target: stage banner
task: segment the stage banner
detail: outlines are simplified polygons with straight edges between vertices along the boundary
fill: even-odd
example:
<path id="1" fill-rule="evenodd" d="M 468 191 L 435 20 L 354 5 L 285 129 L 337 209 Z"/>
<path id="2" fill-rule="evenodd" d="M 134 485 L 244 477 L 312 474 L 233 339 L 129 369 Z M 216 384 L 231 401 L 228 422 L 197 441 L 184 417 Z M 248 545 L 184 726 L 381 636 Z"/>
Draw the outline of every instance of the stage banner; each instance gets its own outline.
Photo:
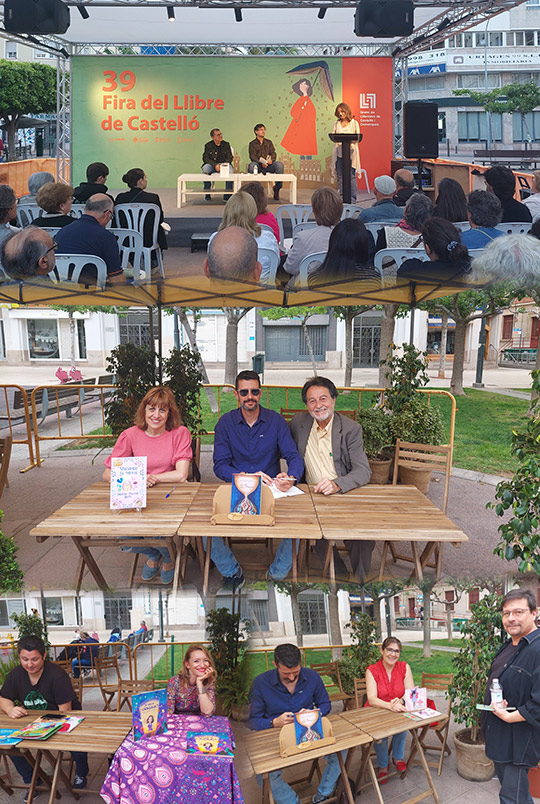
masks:
<path id="1" fill-rule="evenodd" d="M 142 56 L 75 56 L 72 61 L 72 152 L 74 185 L 85 179 L 86 164 L 101 160 L 110 167 L 109 187 L 122 188 L 121 175 L 134 166 L 146 170 L 150 188 L 176 187 L 176 178 L 183 173 L 200 173 L 204 148 L 212 128 L 219 128 L 234 150 L 234 172 L 247 172 L 248 144 L 254 137 L 253 126 L 263 122 L 286 171 L 296 173 L 300 186 L 311 187 L 334 183 L 331 174 L 332 142 L 327 138 L 335 121 L 335 107 L 341 100 L 349 104 L 364 136 L 360 148 L 362 167 L 367 170 L 371 187 L 375 176 L 389 172 L 392 155 L 392 58 L 329 58 L 325 59 L 261 57 L 164 57 Z"/>

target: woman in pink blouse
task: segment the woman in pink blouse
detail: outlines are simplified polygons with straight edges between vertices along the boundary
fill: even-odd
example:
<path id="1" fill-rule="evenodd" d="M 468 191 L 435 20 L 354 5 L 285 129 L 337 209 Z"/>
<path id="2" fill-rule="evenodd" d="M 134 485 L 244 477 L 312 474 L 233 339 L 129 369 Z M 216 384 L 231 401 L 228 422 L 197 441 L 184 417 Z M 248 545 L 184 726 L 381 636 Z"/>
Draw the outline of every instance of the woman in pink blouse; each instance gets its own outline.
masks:
<path id="1" fill-rule="evenodd" d="M 214 663 L 210 653 L 204 646 L 191 645 L 186 652 L 180 672 L 169 680 L 167 688 L 167 714 L 201 714 L 207 716 L 213 715 L 215 708 L 215 690 L 216 672 Z"/>
<path id="2" fill-rule="evenodd" d="M 111 477 L 110 466 L 114 457 L 147 456 L 147 486 L 151 487 L 161 483 L 181 483 L 186 481 L 192 456 L 190 432 L 182 423 L 180 412 L 170 388 L 163 386 L 150 388 L 140 403 L 135 416 L 135 424 L 120 434 L 111 454 L 105 461 L 106 468 L 103 473 L 103 480 L 109 482 Z M 128 552 L 141 553 L 148 557 L 142 571 L 142 577 L 144 581 L 152 580 L 161 570 L 161 582 L 166 583 L 172 582 L 174 575 L 174 566 L 167 547 L 160 548 L 150 547 L 130 547 L 122 549 Z"/>

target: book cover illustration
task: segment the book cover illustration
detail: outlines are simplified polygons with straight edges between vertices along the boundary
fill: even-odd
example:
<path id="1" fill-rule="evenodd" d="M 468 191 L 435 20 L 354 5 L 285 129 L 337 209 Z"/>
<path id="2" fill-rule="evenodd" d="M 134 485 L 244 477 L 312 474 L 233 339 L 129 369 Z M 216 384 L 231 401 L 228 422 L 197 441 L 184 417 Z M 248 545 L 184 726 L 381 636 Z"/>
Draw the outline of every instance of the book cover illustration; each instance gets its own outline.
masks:
<path id="1" fill-rule="evenodd" d="M 404 696 L 405 707 L 408 712 L 412 712 L 426 709 L 427 705 L 427 688 L 414 687 L 405 691 Z"/>
<path id="2" fill-rule="evenodd" d="M 110 508 L 115 510 L 146 507 L 146 500 L 147 488 L 146 484 L 147 470 L 147 456 L 142 456 L 126 457 L 112 458 L 111 465 L 110 496 Z"/>
<path id="3" fill-rule="evenodd" d="M 167 713 L 167 693 L 166 689 L 162 689 L 138 694 L 132 696 L 132 709 L 133 737 L 136 742 L 144 737 L 152 737 L 158 734 L 167 732 L 167 725 L 166 721 Z"/>
<path id="4" fill-rule="evenodd" d="M 59 730 L 62 733 L 69 733 L 84 720 L 84 716 L 78 715 L 80 716 L 69 716 L 65 718 L 63 724 Z"/>
<path id="5" fill-rule="evenodd" d="M 262 480 L 261 475 L 245 474 L 233 474 L 230 511 L 232 514 L 251 515 L 259 515 L 261 512 Z"/>
<path id="6" fill-rule="evenodd" d="M 0 746 L 6 746 L 15 745 L 19 743 L 22 738 L 18 729 L 0 729 Z"/>
<path id="7" fill-rule="evenodd" d="M 323 735 L 322 717 L 319 709 L 313 709 L 299 712 L 295 714 L 294 722 L 295 728 L 296 741 L 297 747 L 307 743 L 312 743 L 322 739 Z"/>
<path id="8" fill-rule="evenodd" d="M 429 718 L 435 716 L 441 716 L 441 713 L 437 710 L 431 707 L 427 707 L 421 710 L 409 711 L 404 714 L 411 719 L 416 720 L 421 720 Z"/>
<path id="9" fill-rule="evenodd" d="M 65 722 L 65 718 L 60 719 L 48 720 L 44 717 L 38 719 L 27 726 L 20 729 L 18 732 L 20 739 L 43 740 L 47 739 L 61 729 Z"/>
<path id="10" fill-rule="evenodd" d="M 230 734 L 222 732 L 199 732 L 187 731 L 187 753 L 217 754 L 233 756 L 233 747 Z"/>

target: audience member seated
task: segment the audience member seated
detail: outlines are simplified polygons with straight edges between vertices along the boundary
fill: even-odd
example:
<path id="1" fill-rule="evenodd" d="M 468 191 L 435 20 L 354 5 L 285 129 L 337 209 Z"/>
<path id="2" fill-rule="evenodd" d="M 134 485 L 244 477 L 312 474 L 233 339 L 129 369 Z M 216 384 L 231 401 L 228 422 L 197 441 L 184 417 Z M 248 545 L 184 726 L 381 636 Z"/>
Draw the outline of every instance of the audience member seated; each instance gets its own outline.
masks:
<path id="1" fill-rule="evenodd" d="M 502 211 L 501 203 L 495 194 L 484 190 L 475 190 L 469 194 L 467 203 L 468 217 L 471 229 L 461 232 L 461 242 L 469 249 L 483 248 L 496 238 L 505 234 L 494 227 L 501 221 Z"/>
<path id="2" fill-rule="evenodd" d="M 88 165 L 86 172 L 87 181 L 82 183 L 75 188 L 73 194 L 75 203 L 86 203 L 89 198 L 95 194 L 107 194 L 107 187 L 105 183 L 109 173 L 109 168 L 103 162 L 96 162 Z M 109 199 L 114 200 L 109 194 Z"/>
<path id="3" fill-rule="evenodd" d="M 414 687 L 414 682 L 410 666 L 405 662 L 400 660 L 402 645 L 398 638 L 390 636 L 383 641 L 381 648 L 381 659 L 374 664 L 368 666 L 366 673 L 367 706 L 375 707 L 395 712 L 405 712 L 406 708 L 403 699 L 405 691 Z M 389 761 L 388 738 L 384 738 L 373 743 L 377 759 L 379 784 L 384 784 L 387 780 Z M 408 768 L 404 759 L 404 753 L 407 731 L 392 736 L 392 763 L 400 774 Z"/>
<path id="4" fill-rule="evenodd" d="M 16 227 L 11 225 L 10 221 L 16 218 L 17 203 L 17 199 L 13 190 L 9 185 L 0 185 L 0 243 L 7 238 L 13 233 L 20 230 Z"/>
<path id="5" fill-rule="evenodd" d="M 538 170 L 533 172 L 532 183 L 532 189 L 533 193 L 531 195 L 524 199 L 522 203 L 528 208 L 531 213 L 533 223 L 540 219 L 540 170 Z"/>
<path id="6" fill-rule="evenodd" d="M 92 636 L 86 631 L 81 629 L 80 634 L 81 638 L 79 644 L 86 646 L 83 648 L 79 648 L 76 657 L 72 659 L 72 672 L 74 678 L 79 678 L 82 671 L 85 675 L 93 665 L 94 660 L 98 655 L 98 650 L 99 639 Z"/>
<path id="7" fill-rule="evenodd" d="M 427 220 L 423 228 L 424 248 L 430 261 L 422 261 L 416 258 L 405 260 L 398 268 L 397 274 L 398 278 L 434 278 L 442 280 L 452 280 L 462 276 L 470 271 L 470 261 L 467 248 L 461 242 L 460 232 L 448 220 L 433 216 Z"/>
<path id="8" fill-rule="evenodd" d="M 423 246 L 422 229 L 426 221 L 433 213 L 433 204 L 427 195 L 418 192 L 411 195 L 408 200 L 403 211 L 403 217 L 396 226 L 384 226 L 378 233 L 376 248 L 377 252 L 384 248 L 417 248 Z"/>
<path id="9" fill-rule="evenodd" d="M 19 198 L 19 204 L 25 205 L 28 204 L 33 204 L 37 203 L 36 198 L 38 190 L 47 183 L 54 182 L 54 176 L 48 172 L 38 172 L 31 174 L 28 180 L 28 193 Z"/>
<path id="10" fill-rule="evenodd" d="M 33 219 L 32 225 L 40 227 L 52 227 L 61 228 L 73 222 L 76 219 L 70 213 L 72 206 L 73 187 L 59 182 L 49 182 L 39 189 L 36 198 L 37 204 L 45 211 L 40 216 Z"/>
<path id="11" fill-rule="evenodd" d="M 437 196 L 433 212 L 433 216 L 446 219 L 451 222 L 463 222 L 467 220 L 467 202 L 465 193 L 460 183 L 454 179 L 446 177 L 440 180 L 437 187 Z"/>
<path id="12" fill-rule="evenodd" d="M 184 714 L 212 716 L 215 711 L 215 688 L 217 675 L 213 659 L 206 647 L 199 645 L 191 645 L 186 652 L 179 673 L 170 679 L 167 686 L 167 715 Z"/>
<path id="13" fill-rule="evenodd" d="M 218 232 L 222 231 L 229 227 L 237 227 L 245 229 L 248 233 L 254 237 L 258 248 L 265 248 L 274 252 L 279 260 L 279 249 L 278 244 L 273 233 L 265 229 L 261 229 L 260 225 L 256 222 L 257 212 L 257 206 L 253 196 L 241 190 L 230 197 L 225 206 L 223 217 Z M 270 259 L 264 255 L 260 261 L 262 268 L 260 280 L 264 285 L 270 274 Z M 209 247 L 215 237 L 217 233 L 213 233 L 209 241 Z"/>
<path id="14" fill-rule="evenodd" d="M 362 428 L 360 424 L 336 411 L 335 406 L 338 393 L 334 383 L 325 377 L 317 376 L 307 381 L 302 388 L 302 400 L 308 409 L 294 415 L 290 423 L 290 430 L 305 465 L 304 481 L 311 485 L 313 493 L 326 495 L 341 494 L 369 483 L 371 472 L 364 449 Z M 371 540 L 361 541 L 345 540 L 345 545 L 349 552 L 354 575 L 360 583 L 364 583 L 370 568 L 371 556 L 375 542 Z M 315 549 L 324 564 L 327 545 L 318 539 Z M 334 547 L 334 557 L 337 572 L 347 572 L 338 552 Z"/>
<path id="15" fill-rule="evenodd" d="M 372 266 L 371 253 L 373 249 L 373 239 L 363 223 L 359 219 L 348 218 L 343 220 L 332 230 L 329 241 L 327 254 L 322 264 L 308 275 L 309 287 L 326 282 L 337 282 L 371 279 L 380 279 L 380 273 Z"/>
<path id="16" fill-rule="evenodd" d="M 216 476 L 227 484 L 232 482 L 233 474 L 242 472 L 260 475 L 266 485 L 274 485 L 279 491 L 288 491 L 303 475 L 304 465 L 284 418 L 279 414 L 260 405 L 261 391 L 259 375 L 255 371 L 247 370 L 239 373 L 235 381 L 235 396 L 239 407 L 222 415 L 215 426 L 213 469 Z M 221 538 L 213 535 L 211 557 L 221 574 L 229 580 L 227 584 L 232 590 L 244 584 L 244 577 L 240 566 L 230 549 Z M 267 573 L 268 580 L 283 580 L 288 574 L 292 566 L 292 544 L 289 538 L 280 542 L 275 558 Z M 280 466 L 281 457 L 287 462 L 288 473 L 281 471 Z M 206 550 L 206 538 L 202 539 Z"/>
<path id="17" fill-rule="evenodd" d="M 110 643 L 114 643 L 122 640 L 122 631 L 120 627 L 121 626 L 116 626 L 112 628 L 108 641 Z"/>
<path id="18" fill-rule="evenodd" d="M 20 664 L 8 673 L 0 690 L 0 710 L 10 718 L 17 719 L 33 713 L 37 718 L 42 710 L 55 710 L 67 714 L 73 710 L 81 710 L 81 705 L 72 686 L 69 676 L 62 668 L 48 661 L 46 646 L 41 638 L 31 635 L 18 639 L 17 650 Z M 75 777 L 73 787 L 79 789 L 85 788 L 88 771 L 87 752 L 70 752 L 75 762 Z M 26 785 L 30 785 L 33 774 L 33 768 L 24 756 L 12 755 L 10 759 Z M 39 790 L 34 796 L 39 795 Z"/>
<path id="19" fill-rule="evenodd" d="M 417 192 L 415 188 L 415 178 L 413 173 L 407 169 L 401 168 L 396 170 L 393 177 L 396 184 L 397 190 L 393 199 L 394 204 L 401 207 L 405 206 L 410 197 Z"/>
<path id="20" fill-rule="evenodd" d="M 218 232 L 211 240 L 208 247 L 207 257 L 204 262 L 203 269 L 206 276 L 212 279 L 237 280 L 253 283 L 259 282 L 262 269 L 261 263 L 257 259 L 257 245 L 254 237 L 241 227 L 232 226 Z"/>
<path id="21" fill-rule="evenodd" d="M 331 703 L 324 683 L 316 671 L 302 666 L 301 652 L 294 644 L 280 644 L 275 648 L 273 662 L 275 668 L 258 675 L 252 683 L 250 691 L 250 714 L 248 725 L 252 730 L 280 729 L 285 725 L 294 723 L 294 714 L 307 709 L 319 709 L 322 716 L 327 716 L 331 710 Z M 331 797 L 341 772 L 337 753 L 326 755 L 326 766 L 312 801 L 317 804 Z M 300 800 L 293 789 L 284 780 L 280 769 L 269 774 L 271 791 L 276 804 L 299 804 Z M 257 782 L 262 785 L 262 779 L 258 775 Z"/>
<path id="22" fill-rule="evenodd" d="M 135 630 L 128 635 L 129 636 L 143 635 L 147 633 L 148 629 L 145 620 L 141 620 L 140 623 L 139 628 Z"/>
<path id="23" fill-rule="evenodd" d="M 505 223 L 510 222 L 532 222 L 532 215 L 529 208 L 514 197 L 516 190 L 516 182 L 514 174 L 509 168 L 501 165 L 495 165 L 487 170 L 483 175 L 487 185 L 487 189 L 495 194 L 500 200 L 502 207 L 502 217 L 501 222 Z"/>
<path id="24" fill-rule="evenodd" d="M 386 221 L 396 223 L 400 220 L 402 216 L 400 208 L 395 205 L 393 200 L 396 190 L 396 184 L 393 178 L 386 175 L 375 177 L 374 184 L 374 189 L 375 203 L 370 207 L 362 211 L 358 218 L 365 223 L 371 222 Z"/>
<path id="25" fill-rule="evenodd" d="M 537 289 L 540 284 L 540 244 L 537 238 L 540 234 L 538 222 L 531 227 L 531 235 L 521 233 L 508 235 L 496 239 L 487 246 L 478 257 L 473 260 L 471 268 L 474 282 L 506 282 L 511 283 L 521 292 L 527 288 Z M 533 230 L 539 234 L 533 234 Z"/>
<path id="26" fill-rule="evenodd" d="M 0 265 L 11 279 L 24 280 L 39 276 L 45 276 L 55 268 L 55 256 L 54 252 L 56 245 L 50 234 L 37 227 L 30 226 L 10 234 L 0 244 Z"/>
<path id="27" fill-rule="evenodd" d="M 249 194 L 254 198 L 257 208 L 257 213 L 256 222 L 260 225 L 265 225 L 271 228 L 279 245 L 280 235 L 278 222 L 274 214 L 268 210 L 268 196 L 261 182 L 250 182 L 242 185 L 241 191 Z"/>
<path id="28" fill-rule="evenodd" d="M 116 204 L 129 204 L 133 203 L 144 204 L 154 204 L 158 206 L 160 210 L 160 215 L 157 240 L 159 246 L 163 251 L 168 248 L 165 230 L 161 225 L 164 219 L 162 206 L 160 198 L 158 194 L 145 191 L 148 183 L 147 178 L 144 172 L 141 168 L 132 168 L 122 176 L 122 181 L 128 185 L 129 191 L 118 194 L 115 201 Z M 143 236 L 144 247 L 151 247 L 154 243 L 153 238 L 154 216 L 150 214 L 145 221 Z M 157 258 L 155 263 L 157 266 Z M 155 259 L 154 254 L 152 259 Z"/>
<path id="29" fill-rule="evenodd" d="M 322 187 L 315 190 L 311 198 L 312 211 L 317 225 L 308 227 L 294 234 L 292 245 L 283 267 L 284 271 L 292 276 L 298 275 L 302 260 L 310 254 L 327 251 L 332 228 L 340 222 L 343 212 L 343 202 L 339 194 L 335 189 L 328 187 Z M 317 267 L 317 263 L 314 263 L 313 268 Z"/>
<path id="30" fill-rule="evenodd" d="M 113 216 L 114 203 L 109 196 L 101 193 L 90 197 L 86 203 L 82 216 L 63 228 L 57 233 L 56 240 L 58 244 L 57 254 L 81 254 L 94 255 L 100 257 L 105 261 L 107 268 L 107 281 L 112 284 L 124 281 L 123 272 L 121 266 L 121 259 L 116 237 L 105 228 Z M 96 284 L 96 271 L 90 267 L 82 272 L 79 280 L 80 284 Z"/>
<path id="31" fill-rule="evenodd" d="M 187 428 L 183 426 L 181 416 L 172 391 L 168 387 L 160 386 L 152 388 L 146 393 L 138 407 L 135 417 L 135 424 L 120 434 L 110 456 L 105 461 L 105 468 L 102 478 L 109 483 L 111 476 L 110 468 L 113 457 L 147 456 L 147 487 L 152 487 L 161 483 L 182 483 L 187 480 L 192 453 L 191 446 L 191 436 Z M 161 567 L 161 581 L 166 584 L 172 582 L 174 575 L 174 563 L 171 559 L 168 548 L 164 547 L 127 547 L 122 549 L 127 552 L 143 554 L 148 557 L 142 571 L 142 580 L 149 581 L 160 573 L 160 562 L 164 561 Z"/>

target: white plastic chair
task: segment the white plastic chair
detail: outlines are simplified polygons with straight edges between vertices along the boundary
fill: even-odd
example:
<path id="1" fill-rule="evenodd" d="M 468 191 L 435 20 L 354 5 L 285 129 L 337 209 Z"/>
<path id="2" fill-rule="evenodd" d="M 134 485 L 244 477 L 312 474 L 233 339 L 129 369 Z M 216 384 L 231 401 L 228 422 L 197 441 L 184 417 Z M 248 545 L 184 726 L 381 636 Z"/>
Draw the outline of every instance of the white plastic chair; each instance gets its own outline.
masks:
<path id="1" fill-rule="evenodd" d="M 271 249 L 260 247 L 258 247 L 258 261 L 263 265 L 263 273 L 261 279 L 261 284 L 274 286 L 275 284 L 276 274 L 279 263 L 279 255 Z"/>
<path id="2" fill-rule="evenodd" d="M 44 211 L 36 204 L 32 204 L 19 204 L 17 207 L 17 212 L 16 214 L 18 223 L 21 228 L 31 225 L 33 219 L 39 216 Z"/>
<path id="3" fill-rule="evenodd" d="M 115 206 L 114 213 L 114 221 L 117 228 L 123 228 L 137 231 L 144 237 L 144 225 L 147 218 L 151 213 L 153 217 L 152 245 L 147 247 L 143 245 L 143 252 L 146 274 L 151 275 L 151 255 L 153 251 L 156 256 L 161 276 L 164 277 L 164 270 L 161 249 L 158 243 L 158 234 L 160 223 L 161 210 L 156 204 L 141 204 L 133 203 L 131 204 L 119 204 Z"/>
<path id="4" fill-rule="evenodd" d="M 79 218 L 83 215 L 85 207 L 85 204 L 79 203 L 73 203 L 71 208 L 71 212 L 74 216 L 75 218 Z"/>
<path id="5" fill-rule="evenodd" d="M 133 266 L 133 277 L 136 282 L 141 281 L 141 264 L 143 257 L 143 237 L 139 232 L 131 229 L 111 228 L 111 233 L 115 235 L 120 252 L 122 271 L 128 269 L 130 261 Z M 146 271 L 146 281 L 150 282 L 151 278 L 150 273 Z"/>
<path id="6" fill-rule="evenodd" d="M 495 226 L 496 229 L 507 234 L 512 234 L 527 233 L 530 231 L 532 224 L 531 222 L 509 222 L 505 223 L 500 223 Z"/>
<path id="7" fill-rule="evenodd" d="M 107 267 L 105 261 L 101 258 L 94 255 L 82 255 L 56 254 L 56 267 L 48 274 L 53 280 L 67 281 L 78 283 L 80 275 L 84 268 L 88 267 L 96 269 L 97 275 L 97 286 L 104 291 L 107 275 Z"/>
<path id="8" fill-rule="evenodd" d="M 373 237 L 375 242 L 377 241 L 377 236 L 380 229 L 386 226 L 396 226 L 398 221 L 391 221 L 387 220 L 385 221 L 380 221 L 364 222 L 366 229 L 371 233 Z"/>
<path id="9" fill-rule="evenodd" d="M 367 172 L 366 170 L 361 168 L 361 169 L 357 171 L 357 174 L 361 180 L 363 178 L 365 181 L 366 190 L 369 194 L 370 190 Z"/>
<path id="10" fill-rule="evenodd" d="M 284 221 L 284 216 L 290 217 L 292 229 L 298 224 L 306 222 L 309 218 L 312 212 L 312 208 L 311 205 L 288 204 L 279 206 L 276 210 L 276 218 L 278 222 L 280 237 L 280 247 L 283 252 L 285 249 Z"/>
<path id="11" fill-rule="evenodd" d="M 394 249 L 381 249 L 375 254 L 374 261 L 375 268 L 379 269 L 383 278 L 383 282 L 388 283 L 388 280 L 395 280 L 399 266 L 406 260 L 416 258 L 422 261 L 426 261 L 429 259 L 424 249 L 422 248 L 415 249 L 411 248 L 396 248 Z M 386 266 L 382 263 L 386 257 L 391 259 L 390 265 Z"/>
<path id="12" fill-rule="evenodd" d="M 318 224 L 314 221 L 305 221 L 307 222 L 300 223 L 293 226 L 293 241 L 296 236 L 301 232 L 307 229 L 314 229 Z"/>
<path id="13" fill-rule="evenodd" d="M 355 204 L 343 204 L 343 212 L 341 218 L 343 220 L 349 218 L 355 218 L 359 216 L 362 211 L 362 207 Z"/>
<path id="14" fill-rule="evenodd" d="M 460 232 L 467 231 L 470 229 L 470 223 L 467 219 L 467 221 L 453 222 L 454 227 L 457 228 Z"/>
<path id="15" fill-rule="evenodd" d="M 308 275 L 310 266 L 319 267 L 324 260 L 327 252 L 315 252 L 304 257 L 301 262 L 299 268 L 299 272 L 296 278 L 295 287 L 304 288 L 308 287 Z"/>
<path id="16" fill-rule="evenodd" d="M 40 227 L 41 229 L 49 234 L 54 239 L 56 236 L 61 227 Z"/>

